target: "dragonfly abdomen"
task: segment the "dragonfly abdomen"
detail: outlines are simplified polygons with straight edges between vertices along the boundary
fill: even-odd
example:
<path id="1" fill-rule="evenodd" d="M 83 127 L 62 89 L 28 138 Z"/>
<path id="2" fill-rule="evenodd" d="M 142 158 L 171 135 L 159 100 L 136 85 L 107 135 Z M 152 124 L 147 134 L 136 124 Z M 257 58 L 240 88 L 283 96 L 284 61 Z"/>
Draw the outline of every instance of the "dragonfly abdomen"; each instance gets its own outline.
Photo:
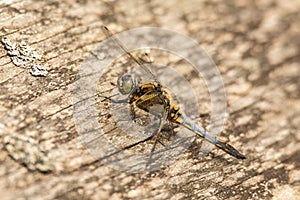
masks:
<path id="1" fill-rule="evenodd" d="M 199 136 L 205 139 L 216 146 L 217 148 L 221 149 L 227 153 L 239 159 L 245 159 L 246 157 L 240 153 L 235 148 L 218 137 L 213 136 L 209 134 L 203 129 L 199 128 L 196 124 L 187 118 L 180 109 L 179 106 L 175 105 L 176 106 L 172 106 L 170 113 L 170 120 L 173 122 L 181 125 L 192 131 Z"/>

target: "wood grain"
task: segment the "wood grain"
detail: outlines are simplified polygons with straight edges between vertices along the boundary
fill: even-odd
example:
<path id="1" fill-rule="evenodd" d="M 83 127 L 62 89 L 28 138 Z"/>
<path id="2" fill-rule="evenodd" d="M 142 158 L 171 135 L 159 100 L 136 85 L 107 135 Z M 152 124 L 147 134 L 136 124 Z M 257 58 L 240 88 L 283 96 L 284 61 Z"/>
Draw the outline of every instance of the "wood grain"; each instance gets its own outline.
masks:
<path id="1" fill-rule="evenodd" d="M 0 44 L 0 164 L 0 189 L 3 199 L 76 199 L 300 199 L 300 84 L 299 73 L 300 43 L 299 36 L 300 28 L 299 1 L 225 1 L 109 1 L 77 1 L 73 0 L 25 1 L 12 0 L 8 3 L 4 1 L 0 2 L 0 37 L 6 37 L 15 42 L 24 41 L 43 56 L 42 62 L 48 73 L 45 77 L 32 76 L 27 69 L 14 65 L 4 46 Z M 72 92 L 81 63 L 98 45 L 105 37 L 100 28 L 105 23 L 114 33 L 142 26 L 155 26 L 169 29 L 197 40 L 217 64 L 225 84 L 229 116 L 222 136 L 247 155 L 247 160 L 237 160 L 215 149 L 207 156 L 201 158 L 194 154 L 192 149 L 173 163 L 156 171 L 133 174 L 118 171 L 95 159 L 81 142 L 73 120 L 73 109 Z M 197 81 L 197 77 L 189 74 L 191 81 Z"/>

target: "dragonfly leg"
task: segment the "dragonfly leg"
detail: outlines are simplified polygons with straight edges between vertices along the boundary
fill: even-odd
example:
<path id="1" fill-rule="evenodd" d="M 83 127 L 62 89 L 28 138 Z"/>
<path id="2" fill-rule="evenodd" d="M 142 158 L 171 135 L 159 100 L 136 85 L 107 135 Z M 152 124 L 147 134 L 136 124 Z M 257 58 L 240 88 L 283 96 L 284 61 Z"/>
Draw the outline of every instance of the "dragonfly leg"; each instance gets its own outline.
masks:
<path id="1" fill-rule="evenodd" d="M 169 111 L 169 107 L 166 107 L 166 108 L 162 114 L 162 118 L 161 116 L 158 129 L 154 132 L 153 136 L 155 139 L 154 138 L 154 143 L 150 153 L 150 156 L 148 161 L 146 165 L 146 167 L 147 169 L 152 159 L 152 156 L 155 149 L 156 145 L 159 140 L 158 139 L 159 137 L 164 124 L 167 119 Z"/>
<path id="2" fill-rule="evenodd" d="M 167 134 L 169 135 L 166 137 L 163 138 L 165 139 L 167 139 L 165 140 L 170 141 L 171 136 L 175 135 L 173 123 L 172 123 L 169 121 L 167 121 L 168 125 L 172 128 L 170 128 L 171 134 Z M 160 143 L 164 148 L 165 146 L 165 145 L 160 139 L 159 141 L 159 137 L 157 137 L 157 142 Z M 154 150 L 153 148 L 152 152 Z M 157 117 L 156 115 L 155 117 Z M 160 135 L 159 133 L 158 135 Z"/>
<path id="3" fill-rule="evenodd" d="M 141 144 L 150 140 L 154 138 L 158 138 L 158 136 L 162 128 L 163 124 L 166 119 L 166 113 L 165 111 L 161 119 L 160 120 L 159 126 L 157 130 L 152 134 L 148 137 L 140 141 L 134 143 L 125 147 L 114 152 L 106 156 L 101 158 L 100 160 L 103 160 L 110 157 L 123 151 L 131 148 L 139 144 Z M 153 150 L 154 151 L 156 143 L 157 143 L 157 139 L 155 139 L 155 143 L 151 151 L 150 159 L 149 160 L 146 166 L 148 166 L 151 160 L 152 154 Z"/>
<path id="4" fill-rule="evenodd" d="M 148 141 L 152 139 L 155 135 L 156 134 L 153 134 L 148 137 L 140 141 L 134 143 L 125 147 L 114 152 L 99 159 L 99 160 L 103 160 L 108 158 L 119 153 L 123 151 L 131 148 L 137 145 Z"/>
<path id="5" fill-rule="evenodd" d="M 136 122 L 136 117 L 135 108 L 133 104 L 130 104 L 130 112 L 131 120 L 135 122 Z"/>
<path id="6" fill-rule="evenodd" d="M 169 142 L 170 140 L 170 138 L 175 135 L 174 128 L 174 127 L 173 123 L 168 120 L 167 122 L 169 127 L 170 125 L 170 129 L 171 133 L 169 134 L 168 135 L 166 138 Z"/>
<path id="7" fill-rule="evenodd" d="M 115 95 L 109 97 L 102 95 L 98 95 L 98 97 L 101 97 L 105 99 L 106 100 L 108 100 L 112 102 L 113 103 L 129 103 L 129 99 L 128 98 L 117 100 L 111 98 Z"/>
<path id="8" fill-rule="evenodd" d="M 160 133 L 159 135 L 160 131 L 158 130 L 157 130 L 154 135 L 153 137 L 154 139 L 154 143 L 152 147 L 148 161 L 145 167 L 147 169 L 150 164 L 152 160 L 152 156 L 154 151 L 158 141 L 159 142 L 160 142 L 159 139 L 158 140 Z"/>

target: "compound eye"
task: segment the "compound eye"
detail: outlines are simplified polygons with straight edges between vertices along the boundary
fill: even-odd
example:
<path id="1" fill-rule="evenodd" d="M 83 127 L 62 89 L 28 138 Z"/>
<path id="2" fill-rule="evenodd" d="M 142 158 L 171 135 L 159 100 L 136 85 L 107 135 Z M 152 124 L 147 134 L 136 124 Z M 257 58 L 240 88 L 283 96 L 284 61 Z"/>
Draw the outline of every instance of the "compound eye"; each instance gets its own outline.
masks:
<path id="1" fill-rule="evenodd" d="M 134 86 L 134 82 L 132 76 L 130 75 L 125 75 L 121 77 L 118 81 L 118 88 L 121 94 L 122 93 L 123 95 L 128 94 L 130 93 Z"/>

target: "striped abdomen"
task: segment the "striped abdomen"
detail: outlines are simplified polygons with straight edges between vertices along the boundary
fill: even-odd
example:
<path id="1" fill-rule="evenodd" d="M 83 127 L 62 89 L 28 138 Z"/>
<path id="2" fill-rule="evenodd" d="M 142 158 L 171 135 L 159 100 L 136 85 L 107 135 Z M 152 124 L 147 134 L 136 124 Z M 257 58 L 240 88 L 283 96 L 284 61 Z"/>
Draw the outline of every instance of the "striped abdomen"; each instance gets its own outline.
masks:
<path id="1" fill-rule="evenodd" d="M 234 147 L 217 137 L 209 135 L 204 129 L 201 129 L 194 123 L 185 116 L 180 109 L 179 106 L 175 105 L 176 106 L 172 106 L 170 111 L 169 118 L 172 122 L 182 125 L 195 133 L 199 136 L 205 139 L 220 149 L 221 149 L 227 153 L 239 159 L 245 159 L 246 157 L 240 153 Z"/>

